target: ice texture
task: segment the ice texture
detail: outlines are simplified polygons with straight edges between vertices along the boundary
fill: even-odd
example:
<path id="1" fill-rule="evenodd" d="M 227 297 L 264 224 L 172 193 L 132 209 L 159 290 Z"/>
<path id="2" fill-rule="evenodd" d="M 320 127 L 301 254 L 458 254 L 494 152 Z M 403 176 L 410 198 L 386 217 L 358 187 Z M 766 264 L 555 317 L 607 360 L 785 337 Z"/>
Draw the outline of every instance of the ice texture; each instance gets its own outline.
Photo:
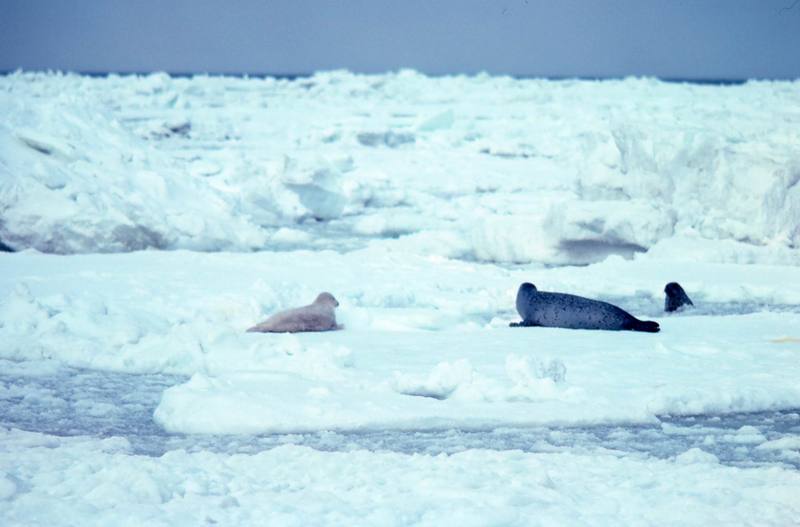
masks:
<path id="1" fill-rule="evenodd" d="M 412 525 L 430 526 L 457 523 L 467 525 L 580 525 L 600 523 L 622 525 L 668 525 L 751 524 L 783 526 L 795 524 L 800 511 L 796 496 L 800 485 L 800 472 L 773 467 L 737 468 L 718 464 L 712 455 L 695 448 L 665 461 L 605 452 L 587 454 L 578 452 L 534 453 L 472 449 L 447 455 L 411 455 L 386 451 L 327 452 L 289 444 L 254 454 L 229 455 L 203 451 L 173 450 L 158 458 L 130 455 L 127 443 L 116 439 L 64 438 L 0 428 L 0 518 L 8 525 L 158 524 L 188 526 L 207 524 L 234 525 Z"/>
<path id="2" fill-rule="evenodd" d="M 700 263 L 614 257 L 587 267 L 509 267 L 393 252 L 373 247 L 343 254 L 330 251 L 261 252 L 256 254 L 144 251 L 128 254 L 58 256 L 29 252 L 0 254 L 5 273 L 0 278 L 0 357 L 16 361 L 54 360 L 68 366 L 133 373 L 179 374 L 189 378 L 165 390 L 153 417 L 168 432 L 246 434 L 332 430 L 431 429 L 625 422 L 652 423 L 659 414 L 690 415 L 800 408 L 796 331 L 800 324 L 800 267 Z M 611 300 L 635 315 L 655 316 L 663 328 L 658 335 L 548 328 L 509 328 L 508 323 L 520 319 L 513 306 L 518 283 L 531 280 L 546 289 Z M 273 312 L 309 303 L 323 290 L 332 291 L 340 302 L 336 317 L 346 330 L 313 334 L 257 334 L 244 331 Z M 698 308 L 681 314 L 663 314 L 664 283 L 679 280 L 694 298 Z"/>
<path id="3" fill-rule="evenodd" d="M 122 252 L 148 248 L 240 251 L 363 247 L 376 239 L 397 239 L 403 250 L 473 260 L 510 263 L 588 263 L 615 254 L 629 257 L 678 238 L 707 246 L 731 242 L 763 264 L 797 260 L 800 243 L 800 119 L 798 82 L 750 82 L 735 86 L 703 86 L 638 79 L 599 81 L 520 79 L 482 75 L 431 78 L 408 70 L 375 76 L 336 71 L 296 79 L 211 77 L 173 78 L 167 75 L 88 77 L 69 74 L 17 73 L 0 76 L 0 244 L 15 251 L 30 248 L 53 253 Z"/>
<path id="4" fill-rule="evenodd" d="M 292 80 L 269 78 L 135 76 L 17 73 L 0 78 L 0 524 L 339 525 L 603 525 L 797 524 L 800 487 L 800 362 L 800 125 L 798 82 L 750 82 L 734 86 L 703 86 L 642 79 L 603 81 L 520 79 L 487 76 L 426 77 L 411 71 L 366 76 L 337 71 Z M 658 320 L 659 334 L 508 327 L 519 319 L 513 300 L 520 282 L 615 303 L 637 317 Z M 310 303 L 322 290 L 335 294 L 342 331 L 295 335 L 246 333 L 247 328 L 276 312 Z M 664 314 L 664 284 L 679 281 L 695 303 L 692 310 Z"/>

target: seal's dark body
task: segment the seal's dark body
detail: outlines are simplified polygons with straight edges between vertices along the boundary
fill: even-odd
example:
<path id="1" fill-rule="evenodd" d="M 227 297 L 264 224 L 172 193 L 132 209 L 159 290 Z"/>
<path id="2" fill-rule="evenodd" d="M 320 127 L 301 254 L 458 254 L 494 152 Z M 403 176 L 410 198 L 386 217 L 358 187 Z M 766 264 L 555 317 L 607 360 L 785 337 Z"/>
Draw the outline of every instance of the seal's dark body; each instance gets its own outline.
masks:
<path id="1" fill-rule="evenodd" d="M 574 329 L 627 330 L 651 332 L 661 331 L 657 322 L 639 320 L 620 308 L 612 304 L 575 295 L 561 293 L 539 292 L 533 284 L 525 283 L 520 286 L 516 301 L 516 308 L 522 318 L 522 322 L 514 325 L 521 326 L 531 326 L 554 327 Z"/>

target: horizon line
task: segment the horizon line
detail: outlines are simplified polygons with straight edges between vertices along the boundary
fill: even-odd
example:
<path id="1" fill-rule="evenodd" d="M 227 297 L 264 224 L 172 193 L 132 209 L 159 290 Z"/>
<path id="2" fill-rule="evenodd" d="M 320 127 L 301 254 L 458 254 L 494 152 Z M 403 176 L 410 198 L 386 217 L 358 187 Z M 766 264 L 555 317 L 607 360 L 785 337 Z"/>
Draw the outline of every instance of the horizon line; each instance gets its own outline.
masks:
<path id="1" fill-rule="evenodd" d="M 91 77 L 128 76 L 145 76 L 163 73 L 175 78 L 190 78 L 199 76 L 245 78 L 270 78 L 291 80 L 309 78 L 320 73 L 346 71 L 356 75 L 373 76 L 390 74 L 406 70 L 415 72 L 427 77 L 436 78 L 463 76 L 472 77 L 483 75 L 494 77 L 508 77 L 521 80 L 532 80 L 537 79 L 557 81 L 599 81 L 622 80 L 631 78 L 640 79 L 654 79 L 668 83 L 681 83 L 707 85 L 741 85 L 750 81 L 783 82 L 800 81 L 800 76 L 795 78 L 787 77 L 663 77 L 655 75 L 553 75 L 490 73 L 486 71 L 430 74 L 411 68 L 400 68 L 377 73 L 373 72 L 369 73 L 355 71 L 344 68 L 337 68 L 307 72 L 282 73 L 266 72 L 198 71 L 171 71 L 163 70 L 141 71 L 132 70 L 122 71 L 42 69 L 32 69 L 17 68 L 13 69 L 0 69 L 0 77 L 17 73 L 72 74 Z"/>

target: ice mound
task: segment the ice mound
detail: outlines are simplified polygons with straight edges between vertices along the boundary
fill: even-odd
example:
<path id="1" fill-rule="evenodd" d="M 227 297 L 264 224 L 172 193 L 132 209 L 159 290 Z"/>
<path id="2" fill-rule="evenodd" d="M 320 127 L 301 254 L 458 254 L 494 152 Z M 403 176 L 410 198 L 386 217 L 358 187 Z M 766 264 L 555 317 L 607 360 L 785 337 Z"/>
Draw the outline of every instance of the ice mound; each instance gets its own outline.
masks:
<path id="1" fill-rule="evenodd" d="M 692 448 L 675 457 L 675 462 L 681 465 L 710 464 L 715 465 L 719 463 L 719 459 L 713 454 L 704 451 L 698 448 Z"/>
<path id="2" fill-rule="evenodd" d="M 0 237 L 4 244 L 14 249 L 34 248 L 46 252 L 60 253 L 129 251 L 150 248 L 190 248 L 210 250 L 234 246 L 251 248 L 263 245 L 265 235 L 260 229 L 236 216 L 232 207 L 218 199 L 212 189 L 184 172 L 174 159 L 158 151 L 122 127 L 117 116 L 104 105 L 91 104 L 79 93 L 50 94 L 28 101 L 7 92 L 0 94 L 0 106 L 7 117 L 0 125 L 0 199 L 5 210 L 0 225 Z"/>
<path id="3" fill-rule="evenodd" d="M 507 380 L 494 379 L 477 372 L 465 358 L 452 363 L 444 362 L 439 364 L 424 378 L 397 372 L 392 383 L 392 388 L 399 393 L 442 400 L 451 399 L 469 401 L 533 401 L 556 397 L 558 393 L 555 384 L 564 382 L 566 371 L 564 364 L 558 360 L 552 360 L 545 363 L 532 358 L 511 354 L 506 357 L 506 370 Z"/>
<path id="4" fill-rule="evenodd" d="M 295 80 L 210 77 L 174 78 L 164 75 L 94 78 L 72 75 L 17 73 L 0 77 L 0 200 L 0 250 L 36 249 L 56 253 L 121 252 L 148 248 L 245 251 L 331 248 L 342 251 L 378 244 L 416 253 L 497 263 L 587 264 L 615 255 L 631 258 L 676 239 L 743 244 L 760 264 L 800 260 L 800 160 L 795 147 L 800 135 L 783 110 L 799 103 L 795 82 L 750 82 L 740 86 L 700 86 L 641 79 L 561 82 L 488 76 L 431 78 L 409 71 L 379 75 L 357 75 L 337 70 Z"/>
<path id="5" fill-rule="evenodd" d="M 545 365 L 527 357 L 509 356 L 506 361 L 506 379 L 477 373 L 466 359 L 438 364 L 422 381 L 416 374 L 396 372 L 391 380 L 383 380 L 374 374 L 352 369 L 353 363 L 346 362 L 332 368 L 324 365 L 329 354 L 310 348 L 301 353 L 300 369 L 290 365 L 296 357 L 289 358 L 281 370 L 245 373 L 226 373 L 212 377 L 198 372 L 187 383 L 167 389 L 154 415 L 155 421 L 169 431 L 195 433 L 235 433 L 301 432 L 316 430 L 340 430 L 394 428 L 436 428 L 449 426 L 460 421 L 473 424 L 499 422 L 499 416 L 493 415 L 492 406 L 523 403 L 534 404 L 549 400 L 572 399 L 576 393 L 556 385 L 562 383 L 565 367 L 560 361 L 552 361 Z M 468 409 L 477 413 L 470 417 L 458 415 Z M 203 412 L 194 412 L 191 408 L 203 408 Z M 512 420 L 525 419 L 520 414 Z"/>
<path id="6" fill-rule="evenodd" d="M 629 201 L 651 204 L 661 217 L 649 225 L 630 225 L 639 236 L 652 236 L 650 240 L 637 240 L 633 232 L 621 236 L 629 242 L 647 246 L 674 233 L 695 232 L 704 238 L 742 241 L 758 245 L 776 243 L 797 249 L 800 240 L 799 217 L 800 189 L 800 156 L 786 148 L 788 138 L 797 134 L 782 127 L 773 130 L 770 119 L 752 114 L 750 109 L 739 106 L 740 115 L 728 115 L 720 121 L 709 116 L 691 128 L 676 122 L 655 128 L 630 117 L 629 122 L 608 131 L 605 141 L 599 142 L 589 151 L 576 184 L 576 194 L 598 206 L 596 212 L 568 221 L 570 225 L 586 226 L 606 220 L 613 207 L 600 206 L 603 200 L 611 200 L 624 209 Z M 758 93 L 763 84 L 749 84 L 742 87 L 744 98 L 777 104 L 781 94 Z M 726 122 L 750 117 L 749 126 L 735 136 L 725 132 Z M 632 214 L 621 214 L 629 220 L 646 218 L 648 214 L 638 211 Z"/>

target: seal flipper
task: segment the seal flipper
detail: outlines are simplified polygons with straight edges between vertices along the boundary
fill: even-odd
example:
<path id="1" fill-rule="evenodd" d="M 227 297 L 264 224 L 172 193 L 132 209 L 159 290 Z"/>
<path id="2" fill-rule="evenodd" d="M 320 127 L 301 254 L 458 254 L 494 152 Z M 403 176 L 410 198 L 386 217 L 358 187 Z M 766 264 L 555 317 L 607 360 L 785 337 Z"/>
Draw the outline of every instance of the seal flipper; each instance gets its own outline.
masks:
<path id="1" fill-rule="evenodd" d="M 532 327 L 539 326 L 539 324 L 537 324 L 529 320 L 523 320 L 520 322 L 511 322 L 508 327 Z"/>
<path id="2" fill-rule="evenodd" d="M 655 333 L 660 331 L 660 327 L 658 323 L 653 321 L 642 321 L 634 318 L 631 322 L 631 326 L 630 329 L 634 331 L 649 332 Z"/>

